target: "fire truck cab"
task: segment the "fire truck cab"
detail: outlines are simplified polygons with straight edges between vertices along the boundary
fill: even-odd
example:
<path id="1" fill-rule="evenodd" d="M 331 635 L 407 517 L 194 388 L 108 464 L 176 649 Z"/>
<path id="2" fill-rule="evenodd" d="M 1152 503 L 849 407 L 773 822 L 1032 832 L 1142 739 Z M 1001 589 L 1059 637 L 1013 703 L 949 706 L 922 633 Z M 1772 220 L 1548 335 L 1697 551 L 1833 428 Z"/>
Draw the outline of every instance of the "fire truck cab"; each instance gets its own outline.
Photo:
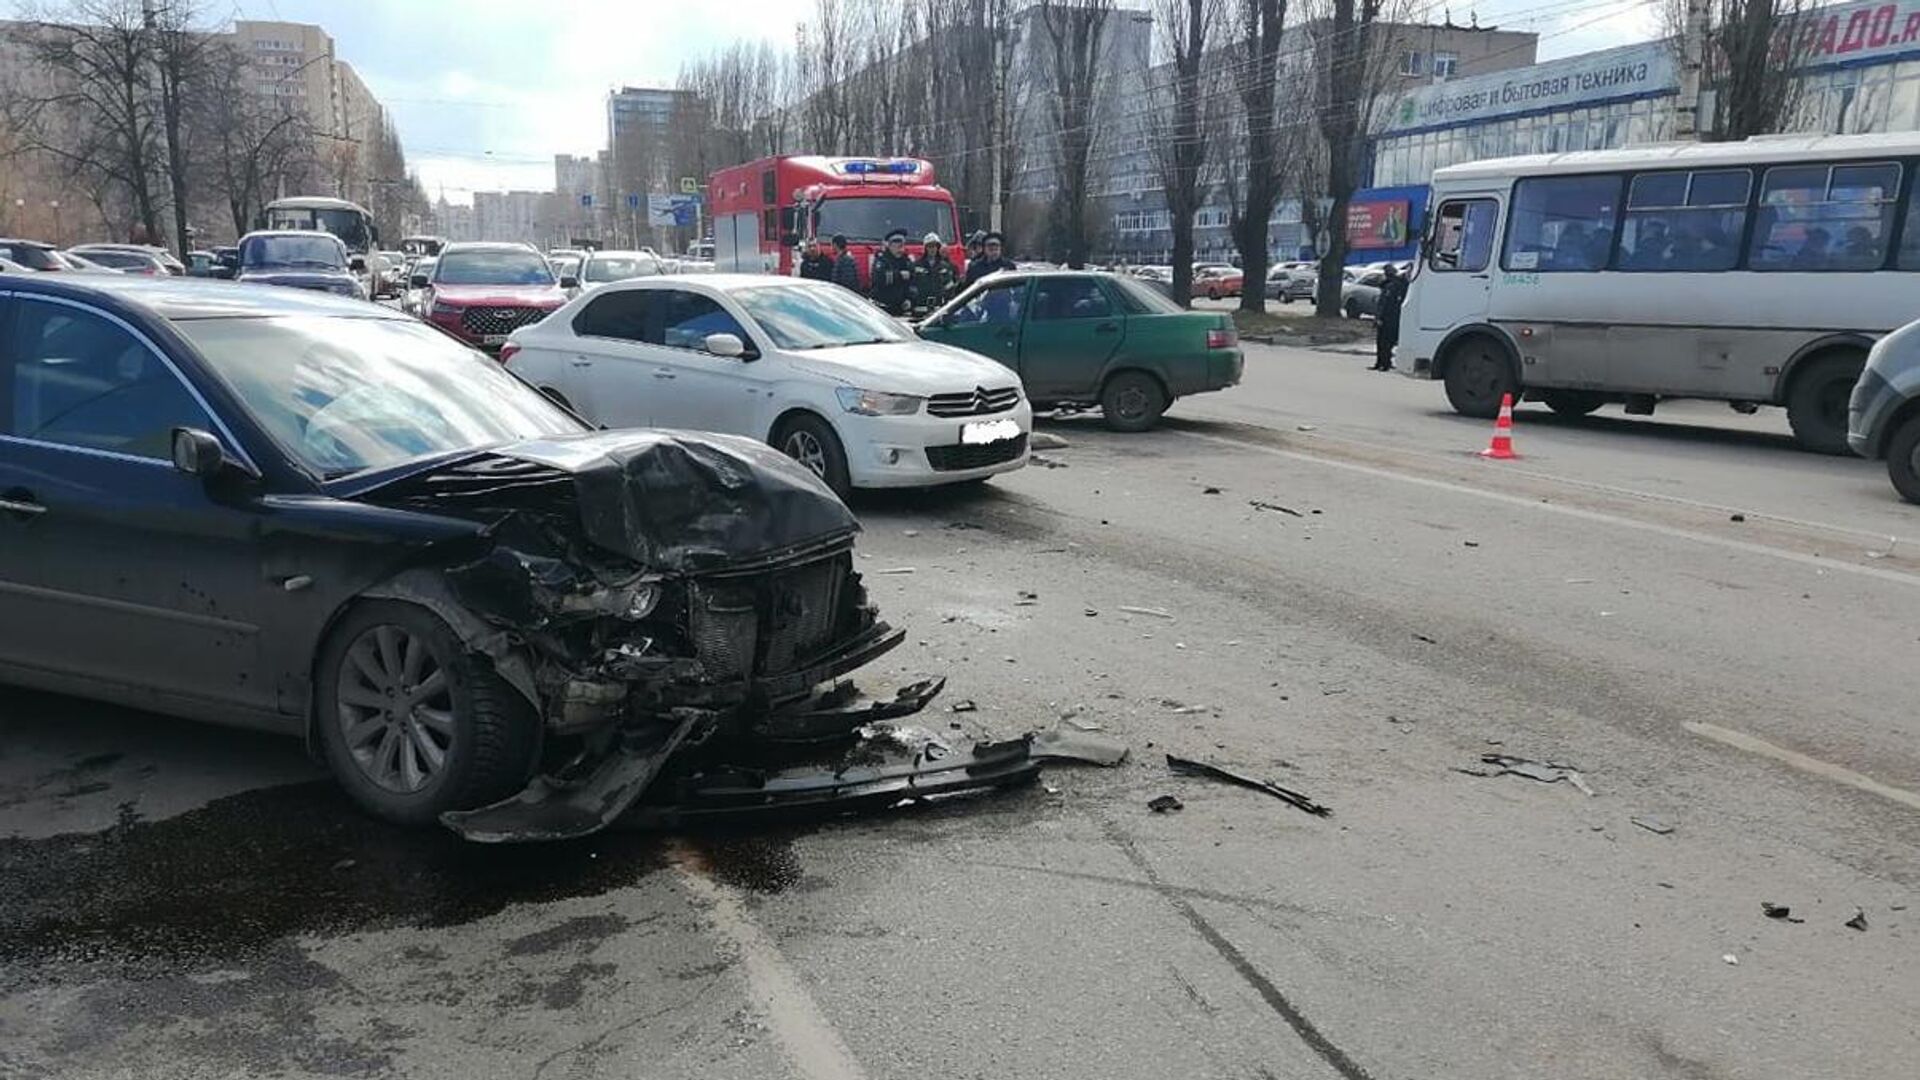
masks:
<path id="1" fill-rule="evenodd" d="M 845 234 L 864 289 L 868 284 L 872 258 L 884 245 L 885 234 L 897 228 L 907 231 L 909 253 L 918 258 L 926 233 L 939 235 L 957 269 L 964 272 L 964 244 L 960 243 L 958 215 L 951 192 L 936 183 L 932 164 L 924 159 L 805 156 L 770 157 L 720 170 L 710 177 L 716 271 L 797 274 L 804 245 Z"/>

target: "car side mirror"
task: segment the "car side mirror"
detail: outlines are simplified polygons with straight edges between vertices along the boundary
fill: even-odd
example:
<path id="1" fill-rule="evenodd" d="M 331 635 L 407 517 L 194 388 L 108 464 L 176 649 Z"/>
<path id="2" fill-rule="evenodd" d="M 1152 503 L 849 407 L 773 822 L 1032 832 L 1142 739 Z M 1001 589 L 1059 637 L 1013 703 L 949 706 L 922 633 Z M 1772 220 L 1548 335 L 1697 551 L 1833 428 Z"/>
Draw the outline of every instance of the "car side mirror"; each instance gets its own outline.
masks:
<path id="1" fill-rule="evenodd" d="M 580 284 L 579 278 L 575 275 L 562 275 L 559 279 L 559 284 L 560 288 L 569 290 L 578 288 Z"/>
<path id="2" fill-rule="evenodd" d="M 218 257 L 217 262 L 219 266 L 229 269 L 237 269 L 240 264 L 238 254 L 226 254 Z"/>
<path id="3" fill-rule="evenodd" d="M 174 466 L 181 472 L 206 479 L 217 475 L 226 463 L 222 446 L 213 434 L 199 429 L 180 427 L 173 429 L 171 453 Z"/>
<path id="4" fill-rule="evenodd" d="M 428 287 L 429 283 L 428 277 L 423 274 L 412 274 L 409 279 L 409 288 L 414 289 L 424 289 Z"/>
<path id="5" fill-rule="evenodd" d="M 348 263 L 349 269 L 355 272 L 365 272 L 367 268 L 367 261 L 363 256 L 355 255 L 350 258 Z"/>
<path id="6" fill-rule="evenodd" d="M 740 337 L 733 333 L 712 333 L 705 337 L 703 343 L 706 351 L 712 355 L 731 358 L 745 358 L 747 347 Z"/>
<path id="7" fill-rule="evenodd" d="M 801 242 L 801 237 L 797 232 L 787 231 L 780 234 L 780 241 L 783 246 L 790 247 L 798 246 Z"/>

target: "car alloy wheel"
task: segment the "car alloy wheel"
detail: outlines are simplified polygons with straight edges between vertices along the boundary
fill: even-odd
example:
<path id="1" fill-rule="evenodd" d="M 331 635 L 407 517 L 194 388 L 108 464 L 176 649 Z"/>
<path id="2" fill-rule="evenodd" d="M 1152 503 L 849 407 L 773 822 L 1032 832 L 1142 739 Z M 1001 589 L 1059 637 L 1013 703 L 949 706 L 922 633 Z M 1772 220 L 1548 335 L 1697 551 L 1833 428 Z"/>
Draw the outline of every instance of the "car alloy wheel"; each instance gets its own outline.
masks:
<path id="1" fill-rule="evenodd" d="M 399 625 L 383 624 L 366 628 L 349 646 L 337 678 L 338 723 L 345 750 L 364 777 L 383 790 L 403 794 L 418 792 L 432 782 L 446 764 L 455 736 L 452 693 L 447 675 L 434 658 L 426 642 Z"/>
<path id="2" fill-rule="evenodd" d="M 812 471 L 815 475 L 825 479 L 827 475 L 827 456 L 825 450 L 813 433 L 805 430 L 794 430 L 788 436 L 782 448 L 785 453 Z"/>

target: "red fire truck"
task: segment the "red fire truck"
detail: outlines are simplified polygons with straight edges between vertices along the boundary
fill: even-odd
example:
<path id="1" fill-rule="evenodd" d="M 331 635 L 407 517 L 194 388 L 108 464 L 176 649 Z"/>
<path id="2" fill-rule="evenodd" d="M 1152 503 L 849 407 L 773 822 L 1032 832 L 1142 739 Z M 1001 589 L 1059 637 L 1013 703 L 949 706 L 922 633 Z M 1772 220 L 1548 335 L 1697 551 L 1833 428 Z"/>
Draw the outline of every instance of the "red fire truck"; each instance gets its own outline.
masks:
<path id="1" fill-rule="evenodd" d="M 845 234 L 865 288 L 873 254 L 883 248 L 885 234 L 899 227 L 908 233 L 910 254 L 918 258 L 925 234 L 939 234 L 956 268 L 964 273 L 964 245 L 958 242 L 958 216 L 951 192 L 937 184 L 931 163 L 922 159 L 791 156 L 767 158 L 719 170 L 712 175 L 708 190 L 712 207 L 716 270 L 796 274 L 803 245 Z"/>

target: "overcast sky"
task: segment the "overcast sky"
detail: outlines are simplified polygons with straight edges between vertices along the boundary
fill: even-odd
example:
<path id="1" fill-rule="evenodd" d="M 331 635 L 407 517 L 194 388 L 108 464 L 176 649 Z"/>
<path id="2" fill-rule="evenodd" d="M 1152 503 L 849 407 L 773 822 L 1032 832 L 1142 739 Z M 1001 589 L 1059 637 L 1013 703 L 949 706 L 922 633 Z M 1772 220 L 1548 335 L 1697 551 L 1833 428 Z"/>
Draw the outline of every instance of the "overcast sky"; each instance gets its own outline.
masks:
<path id="1" fill-rule="evenodd" d="M 605 92 L 618 84 L 671 86 L 682 59 L 705 54 L 738 38 L 764 38 L 784 47 L 814 7 L 814 0 L 233 0 L 238 17 L 316 23 L 333 35 L 339 57 L 352 64 L 394 116 L 409 159 L 433 194 L 443 187 L 450 200 L 468 202 L 474 189 L 551 188 L 553 153 L 593 153 L 605 145 Z M 1541 33 L 1540 56 L 1546 59 L 1644 39 L 1654 33 L 1658 0 L 1498 0 L 1478 5 L 1452 4 L 1450 14 L 1461 24 L 1477 9 L 1481 23 Z M 1434 1 L 1430 16 L 1437 21 L 1444 8 Z M 1422 12 L 1430 0 L 1410 0 Z"/>

